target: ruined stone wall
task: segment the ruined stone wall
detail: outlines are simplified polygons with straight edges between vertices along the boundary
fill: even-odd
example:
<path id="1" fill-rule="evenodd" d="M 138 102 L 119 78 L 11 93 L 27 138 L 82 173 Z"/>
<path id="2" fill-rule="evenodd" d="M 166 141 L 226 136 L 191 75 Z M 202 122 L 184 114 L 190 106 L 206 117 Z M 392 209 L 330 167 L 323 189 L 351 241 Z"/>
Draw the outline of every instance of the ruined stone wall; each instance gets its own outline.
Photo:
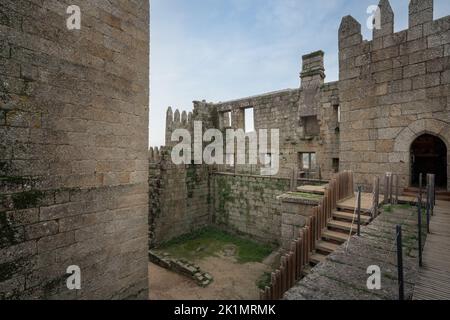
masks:
<path id="1" fill-rule="evenodd" d="M 277 176 L 289 178 L 293 176 L 293 170 L 301 170 L 299 160 L 299 153 L 307 153 L 311 152 L 317 154 L 317 161 L 320 167 L 311 178 L 330 177 L 333 172 L 332 167 L 332 157 L 339 157 L 338 134 L 336 134 L 337 120 L 336 108 L 339 104 L 338 87 L 336 83 L 324 84 L 325 75 L 324 62 L 324 54 L 321 50 L 304 56 L 301 77 L 301 88 L 270 93 L 247 98 L 214 104 L 218 111 L 220 129 L 225 130 L 223 118 L 227 112 L 231 112 L 231 129 L 245 129 L 245 110 L 252 107 L 254 111 L 254 125 L 256 132 L 260 129 L 280 129 L 280 169 Z M 235 168 L 220 167 L 220 171 L 234 171 L 238 173 L 259 174 L 260 164 L 251 166 L 247 165 L 240 165 Z M 309 132 L 309 128 L 317 128 L 317 132 Z"/>
<path id="2" fill-rule="evenodd" d="M 256 132 L 260 129 L 279 129 L 280 135 L 280 170 L 278 176 L 283 177 L 291 177 L 293 169 L 297 167 L 297 150 L 311 148 L 309 141 L 305 143 L 308 146 L 299 146 L 300 138 L 303 134 L 302 127 L 299 126 L 298 107 L 300 91 L 296 89 L 278 92 L 222 103 L 216 105 L 218 112 L 222 115 L 226 112 L 231 111 L 232 115 L 231 127 L 234 129 L 244 129 L 244 114 L 246 108 L 253 108 L 254 112 L 254 125 Z M 238 165 L 236 171 L 240 173 L 259 174 L 260 166 Z"/>
<path id="3" fill-rule="evenodd" d="M 355 171 L 355 181 L 369 187 L 375 174 L 382 174 L 389 171 L 399 174 L 402 188 L 410 184 L 410 147 L 415 138 L 424 133 L 429 133 L 440 137 L 450 147 L 450 103 L 450 16 L 433 21 L 433 0 L 410 1 L 409 29 L 394 33 L 393 28 L 394 15 L 388 1 L 382 0 L 380 4 L 382 19 L 381 30 L 375 30 L 373 41 L 363 41 L 361 34 L 361 25 L 350 16 L 343 18 L 339 33 L 339 45 L 340 77 L 339 86 L 342 114 L 340 153 L 342 169 Z"/>
<path id="4" fill-rule="evenodd" d="M 217 173 L 212 176 L 213 192 L 214 196 L 213 200 L 214 206 L 213 223 L 229 231 L 244 234 L 264 243 L 280 243 L 281 233 L 281 202 L 277 200 L 278 196 L 289 190 L 290 183 L 289 179 L 241 175 L 225 174 Z"/>
<path id="5" fill-rule="evenodd" d="M 166 147 L 161 149 L 151 148 L 149 181 L 150 191 L 149 217 L 150 223 L 150 247 L 157 246 L 174 238 L 196 231 L 209 225 L 210 220 L 209 207 L 210 203 L 209 180 L 209 170 L 207 166 L 201 165 L 176 165 L 172 163 L 170 153 L 172 149 Z"/>
<path id="6" fill-rule="evenodd" d="M 195 101 L 193 113 L 181 112 L 168 107 L 166 120 L 166 146 L 162 149 L 152 149 L 149 180 L 150 188 L 150 246 L 154 246 L 213 223 L 227 230 L 247 235 L 264 242 L 282 242 L 281 207 L 277 197 L 288 190 L 294 169 L 299 170 L 299 152 L 313 152 L 317 154 L 322 176 L 329 177 L 333 171 L 332 164 L 332 157 L 339 157 L 337 122 L 338 88 L 336 83 L 324 85 L 323 52 L 319 51 L 303 57 L 302 85 L 300 89 L 291 89 L 217 104 Z M 280 129 L 280 170 L 276 178 L 268 177 L 259 177 L 261 165 L 239 165 L 235 166 L 195 164 L 194 156 L 190 165 L 175 165 L 171 162 L 170 152 L 177 143 L 170 140 L 175 129 L 184 129 L 191 133 L 193 146 L 191 152 L 195 153 L 194 134 L 194 121 L 202 121 L 203 133 L 208 129 L 219 129 L 224 135 L 224 152 L 227 141 L 225 134 L 226 129 L 245 129 L 245 112 L 246 108 L 253 108 L 255 130 L 264 129 Z M 311 134 L 307 131 L 309 118 L 313 118 L 312 128 L 317 128 L 317 133 Z M 230 112 L 231 124 L 225 119 Z M 200 146 L 205 147 L 208 143 L 202 142 Z M 245 153 L 249 153 L 248 144 Z"/>
<path id="7" fill-rule="evenodd" d="M 339 170 L 340 158 L 339 152 L 340 142 L 340 129 L 339 116 L 338 116 L 340 104 L 339 99 L 339 90 L 337 81 L 332 83 L 328 83 L 322 86 L 321 89 L 320 103 L 321 107 L 318 114 L 318 117 L 320 125 L 320 141 L 318 144 L 318 160 L 321 170 L 322 179 L 329 179 Z"/>
<path id="8" fill-rule="evenodd" d="M 201 121 L 203 126 L 203 132 L 210 128 L 217 128 L 217 111 L 207 103 L 195 101 L 193 111 L 188 113 L 184 111 L 174 110 L 169 106 L 166 115 L 166 146 L 159 148 L 150 148 L 149 161 L 149 186 L 150 190 L 149 215 L 149 239 L 150 247 L 157 246 L 174 238 L 196 231 L 209 225 L 211 219 L 210 210 L 211 198 L 209 173 L 215 168 L 202 163 L 196 164 L 194 160 L 194 121 Z M 191 135 L 192 149 L 191 147 L 192 158 L 190 163 L 178 165 L 174 164 L 171 155 L 173 147 L 179 143 L 171 140 L 172 134 L 177 128 L 187 130 Z M 204 143 L 200 143 L 201 154 L 203 154 Z"/>
<path id="9" fill-rule="evenodd" d="M 23 298 L 111 299 L 134 298 L 146 299 L 148 295 L 148 135 L 149 5 L 147 1 L 76 1 L 81 9 L 81 30 L 69 31 L 66 27 L 66 9 L 72 2 L 56 0 L 2 0 L 0 4 L 0 299 Z M 66 268 L 72 264 L 81 267 L 81 291 L 69 291 L 66 286 Z"/>

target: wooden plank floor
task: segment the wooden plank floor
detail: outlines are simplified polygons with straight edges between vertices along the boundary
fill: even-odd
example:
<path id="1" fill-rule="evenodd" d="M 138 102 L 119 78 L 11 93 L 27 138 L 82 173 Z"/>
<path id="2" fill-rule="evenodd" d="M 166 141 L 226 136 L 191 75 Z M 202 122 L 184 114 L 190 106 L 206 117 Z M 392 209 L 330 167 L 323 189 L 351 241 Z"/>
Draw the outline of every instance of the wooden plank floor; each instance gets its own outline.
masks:
<path id="1" fill-rule="evenodd" d="M 373 194 L 371 193 L 362 193 L 361 198 L 361 209 L 366 212 L 371 210 L 373 206 Z M 354 210 L 355 209 L 356 199 L 356 193 L 355 196 L 343 200 L 339 202 L 338 203 L 338 207 L 342 209 L 350 210 Z"/>
<path id="2" fill-rule="evenodd" d="M 438 201 L 435 208 L 435 213 L 431 220 L 430 229 L 431 233 L 427 238 L 423 254 L 423 268 L 420 269 L 414 292 L 413 300 L 450 300 L 450 202 Z"/>

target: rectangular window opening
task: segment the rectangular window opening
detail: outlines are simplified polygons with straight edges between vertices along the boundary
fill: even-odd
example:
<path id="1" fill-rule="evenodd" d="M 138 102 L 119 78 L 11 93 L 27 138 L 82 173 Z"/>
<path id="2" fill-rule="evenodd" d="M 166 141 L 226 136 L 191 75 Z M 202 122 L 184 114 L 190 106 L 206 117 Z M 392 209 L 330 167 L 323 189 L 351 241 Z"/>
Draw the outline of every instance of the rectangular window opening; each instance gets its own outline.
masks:
<path id="1" fill-rule="evenodd" d="M 316 153 L 299 153 L 299 165 L 300 163 L 299 169 L 303 171 L 312 171 L 316 170 L 317 164 Z"/>
<path id="2" fill-rule="evenodd" d="M 341 123 L 341 109 L 339 105 L 336 105 L 334 106 L 336 117 L 337 120 L 336 120 L 338 124 Z"/>
<path id="3" fill-rule="evenodd" d="M 247 108 L 246 107 L 244 116 L 245 122 L 245 131 L 246 133 L 250 133 L 255 131 L 254 113 L 254 109 L 252 108 Z"/>
<path id="4" fill-rule="evenodd" d="M 226 165 L 232 167 L 234 167 L 234 154 L 226 154 Z"/>
<path id="5" fill-rule="evenodd" d="M 339 171 L 340 162 L 339 158 L 333 158 L 332 161 L 332 166 L 334 173 L 338 173 Z"/>
<path id="6" fill-rule="evenodd" d="M 224 128 L 230 128 L 232 127 L 231 112 L 232 111 L 227 111 L 229 112 L 224 112 L 223 115 L 223 124 Z"/>

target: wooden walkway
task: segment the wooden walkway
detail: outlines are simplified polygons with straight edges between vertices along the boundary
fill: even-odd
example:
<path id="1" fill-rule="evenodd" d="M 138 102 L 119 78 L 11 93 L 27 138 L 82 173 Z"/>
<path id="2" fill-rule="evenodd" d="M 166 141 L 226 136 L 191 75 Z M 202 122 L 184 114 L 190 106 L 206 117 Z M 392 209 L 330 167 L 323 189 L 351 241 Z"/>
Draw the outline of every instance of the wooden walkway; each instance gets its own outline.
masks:
<path id="1" fill-rule="evenodd" d="M 363 212 L 369 212 L 372 210 L 373 206 L 373 194 L 371 193 L 362 193 L 361 196 L 361 208 Z M 354 210 L 357 203 L 357 200 L 356 193 L 353 197 L 345 199 L 345 200 L 338 202 L 338 208 L 346 210 Z"/>
<path id="2" fill-rule="evenodd" d="M 341 246 L 328 256 L 324 261 L 313 268 L 310 273 L 285 294 L 284 300 L 399 300 L 398 288 L 396 240 L 396 226 L 400 223 L 403 227 L 403 237 L 405 297 L 410 300 L 413 296 L 414 285 L 417 277 L 418 263 L 416 234 L 417 236 L 417 208 L 411 207 L 395 206 L 391 212 L 384 211 L 369 225 L 362 227 L 361 236 L 353 236 L 345 245 Z M 373 266 L 379 266 L 382 271 L 381 278 L 382 286 L 380 290 L 370 290 L 367 286 L 367 268 Z"/>
<path id="3" fill-rule="evenodd" d="M 420 268 L 418 278 L 414 292 L 413 300 L 450 300 L 450 202 L 437 201 L 434 215 L 431 221 L 430 228 L 431 234 L 428 235 L 424 249 L 423 256 L 423 268 Z"/>

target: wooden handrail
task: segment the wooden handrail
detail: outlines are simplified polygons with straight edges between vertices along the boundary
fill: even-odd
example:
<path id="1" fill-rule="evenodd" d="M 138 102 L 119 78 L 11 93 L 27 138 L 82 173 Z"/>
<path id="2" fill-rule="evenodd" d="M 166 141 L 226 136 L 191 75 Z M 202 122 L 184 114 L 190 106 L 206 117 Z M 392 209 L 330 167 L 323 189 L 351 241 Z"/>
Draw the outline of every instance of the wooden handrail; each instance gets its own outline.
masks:
<path id="1" fill-rule="evenodd" d="M 307 218 L 305 226 L 299 230 L 298 237 L 291 242 L 290 250 L 281 257 L 280 267 L 271 274 L 271 284 L 259 292 L 261 300 L 279 300 L 283 298 L 284 293 L 294 286 L 296 282 L 302 278 L 304 269 L 310 262 L 310 258 L 316 246 L 316 242 L 320 240 L 328 222 L 332 217 L 333 212 L 337 207 L 338 202 L 351 196 L 354 194 L 353 185 L 353 173 L 350 171 L 344 171 L 333 176 L 323 197 L 318 206 L 312 209 L 311 216 Z"/>

